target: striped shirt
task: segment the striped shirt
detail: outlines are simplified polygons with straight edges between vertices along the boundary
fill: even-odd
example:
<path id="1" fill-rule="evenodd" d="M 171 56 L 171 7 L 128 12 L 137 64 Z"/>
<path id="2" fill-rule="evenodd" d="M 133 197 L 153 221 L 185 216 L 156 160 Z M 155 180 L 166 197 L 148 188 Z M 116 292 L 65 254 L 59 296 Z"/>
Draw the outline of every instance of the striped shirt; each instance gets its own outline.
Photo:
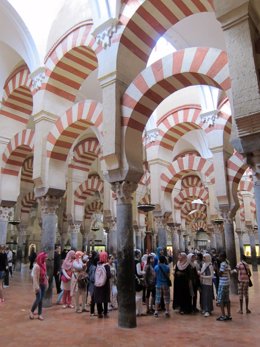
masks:
<path id="1" fill-rule="evenodd" d="M 238 281 L 241 282 L 249 282 L 249 276 L 247 274 L 248 271 L 250 274 L 250 270 L 248 264 L 245 262 L 242 261 L 237 264 L 236 268 L 238 271 Z M 246 270 L 247 268 L 247 272 Z"/>
<path id="2" fill-rule="evenodd" d="M 226 286 L 230 284 L 230 271 L 231 269 L 229 264 L 225 261 L 222 261 L 220 265 L 220 271 L 222 274 L 219 278 L 219 285 L 224 286 Z"/>

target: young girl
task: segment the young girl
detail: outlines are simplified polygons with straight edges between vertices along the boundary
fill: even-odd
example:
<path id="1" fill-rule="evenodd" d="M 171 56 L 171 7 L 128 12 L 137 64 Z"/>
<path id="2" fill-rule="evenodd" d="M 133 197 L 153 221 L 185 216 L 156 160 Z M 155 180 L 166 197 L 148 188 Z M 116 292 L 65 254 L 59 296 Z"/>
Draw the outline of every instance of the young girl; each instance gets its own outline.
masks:
<path id="1" fill-rule="evenodd" d="M 67 253 L 65 260 L 63 261 L 62 268 L 62 274 L 61 278 L 63 291 L 63 298 L 62 296 L 63 304 L 63 308 L 73 308 L 73 306 L 71 302 L 72 301 L 71 292 L 71 280 L 73 269 L 73 262 L 75 258 L 75 251 L 71 250 Z"/>

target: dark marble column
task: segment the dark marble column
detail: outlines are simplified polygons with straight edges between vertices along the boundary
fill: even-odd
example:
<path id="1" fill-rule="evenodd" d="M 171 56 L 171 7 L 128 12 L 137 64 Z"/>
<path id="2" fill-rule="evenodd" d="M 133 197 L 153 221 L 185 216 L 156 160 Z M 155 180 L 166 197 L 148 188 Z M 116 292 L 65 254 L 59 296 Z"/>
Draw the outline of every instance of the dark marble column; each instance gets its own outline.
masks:
<path id="1" fill-rule="evenodd" d="M 179 242 L 178 227 L 179 225 L 174 224 L 176 223 L 167 223 L 167 224 L 170 228 L 171 236 L 172 248 L 173 264 L 176 264 L 178 259 L 179 247 Z"/>
<path id="2" fill-rule="evenodd" d="M 127 182 L 117 182 L 112 184 L 112 190 L 116 193 L 117 201 L 117 245 L 118 267 L 117 281 L 118 291 L 118 326 L 124 328 L 132 328 L 136 327 L 136 315 L 135 292 L 135 270 L 133 240 L 133 233 L 132 202 L 132 193 L 137 189 L 137 184 L 125 181 Z"/>
<path id="3" fill-rule="evenodd" d="M 52 304 L 52 283 L 53 279 L 54 257 L 54 249 L 56 240 L 57 222 L 57 218 L 56 211 L 59 205 L 60 200 L 54 196 L 47 196 L 39 198 L 38 201 L 40 203 L 41 211 L 41 223 L 42 227 L 41 240 L 41 251 L 45 251 L 48 255 L 47 264 L 47 272 L 49 279 L 49 285 L 48 289 L 45 294 L 43 302 L 44 307 L 50 307 Z"/>
<path id="4" fill-rule="evenodd" d="M 216 243 L 216 249 L 218 253 L 224 250 L 223 244 L 222 233 L 221 228 L 222 230 L 222 225 L 218 224 L 213 224 L 214 231 Z"/>
<path id="5" fill-rule="evenodd" d="M 244 251 L 243 236 L 243 231 L 241 229 L 237 229 L 236 232 L 238 236 L 239 241 L 240 257 L 240 259 L 243 254 L 244 256 Z"/>
<path id="6" fill-rule="evenodd" d="M 256 179 L 254 183 L 255 202 L 256 204 L 256 214 L 258 229 L 258 238 L 260 243 L 260 181 L 259 176 L 260 176 L 259 172 L 257 176 L 256 174 Z"/>
<path id="7" fill-rule="evenodd" d="M 255 233 L 253 227 L 250 225 L 246 226 L 247 231 L 249 236 L 250 242 L 251 254 L 251 258 L 252 270 L 256 272 L 258 271 L 258 267 L 257 260 L 255 242 Z"/>
<path id="8" fill-rule="evenodd" d="M 230 264 L 231 270 L 235 269 L 237 262 L 236 252 L 234 231 L 233 218 L 231 217 L 229 212 L 224 212 L 223 214 L 224 224 L 225 246 L 227 258 Z M 230 289 L 233 294 L 237 294 L 238 288 L 237 275 L 236 277 L 234 273 L 231 277 Z"/>
<path id="9" fill-rule="evenodd" d="M 158 247 L 162 247 L 162 248 L 166 249 L 167 243 L 167 234 L 164 222 L 164 218 L 161 214 L 160 216 L 156 211 L 153 212 L 154 216 L 155 224 L 158 237 Z"/>

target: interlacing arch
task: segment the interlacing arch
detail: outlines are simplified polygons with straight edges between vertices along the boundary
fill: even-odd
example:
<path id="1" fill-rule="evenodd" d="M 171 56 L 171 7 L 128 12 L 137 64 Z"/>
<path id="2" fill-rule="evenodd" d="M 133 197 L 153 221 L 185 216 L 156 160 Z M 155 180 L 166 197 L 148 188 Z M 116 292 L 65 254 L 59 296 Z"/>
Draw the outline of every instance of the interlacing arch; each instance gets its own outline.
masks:
<path id="1" fill-rule="evenodd" d="M 206 220 L 207 215 L 206 214 L 204 211 L 199 211 L 195 212 L 195 213 L 191 215 L 183 214 L 182 217 L 184 217 L 187 223 L 190 223 L 196 221 L 200 219 L 201 220 Z"/>
<path id="2" fill-rule="evenodd" d="M 100 155 L 101 149 L 98 140 L 95 138 L 88 138 L 79 142 L 75 147 L 73 151 L 73 158 L 71 163 L 69 164 L 69 168 L 75 169 L 80 171 L 89 172 L 91 166 L 94 160 Z"/>
<path id="3" fill-rule="evenodd" d="M 122 24 L 126 26 L 120 39 L 119 51 L 123 51 L 119 56 L 119 61 L 125 57 L 130 57 L 134 55 L 144 64 L 146 64 L 151 52 L 157 41 L 170 28 L 183 19 L 196 13 L 209 12 L 214 10 L 212 0 L 175 0 L 161 1 L 155 0 L 137 1 L 129 0 L 125 2 L 123 10 L 119 19 Z"/>
<path id="4" fill-rule="evenodd" d="M 185 201 L 190 201 L 193 199 L 200 199 L 206 204 L 208 204 L 209 195 L 207 190 L 205 187 L 201 187 L 193 186 L 195 187 L 191 187 L 181 190 L 178 195 L 174 198 L 174 208 L 176 209 L 180 209 L 182 205 Z"/>
<path id="5" fill-rule="evenodd" d="M 228 159 L 227 164 L 227 179 L 228 181 L 234 197 L 237 192 L 238 188 L 238 185 L 243 175 L 247 169 L 248 167 L 244 162 L 243 157 L 241 154 L 236 151 L 234 151 L 233 155 Z"/>
<path id="6" fill-rule="evenodd" d="M 206 221 L 201 220 L 197 220 L 199 221 L 196 221 L 193 223 L 191 225 L 193 231 L 199 231 L 200 229 L 204 229 L 202 230 L 207 231 L 207 225 Z"/>
<path id="7" fill-rule="evenodd" d="M 22 198 L 21 205 L 21 213 L 24 213 L 29 214 L 32 207 L 35 205 L 36 201 L 35 197 L 34 192 L 29 192 Z"/>
<path id="8" fill-rule="evenodd" d="M 2 166 L 1 173 L 9 175 L 18 176 L 23 163 L 28 156 L 33 150 L 34 146 L 34 131 L 30 129 L 26 129 L 16 134 L 12 139 L 11 139 L 2 155 Z"/>
<path id="9" fill-rule="evenodd" d="M 191 211 L 195 210 L 203 212 L 207 211 L 206 210 L 206 206 L 201 204 L 193 204 L 189 201 L 190 202 L 186 202 L 182 207 L 181 210 L 182 216 L 188 216 L 188 215 Z"/>
<path id="10" fill-rule="evenodd" d="M 70 109 L 65 112 L 65 114 L 58 119 L 50 132 L 47 138 L 47 155 L 48 157 L 62 161 L 66 161 L 69 151 L 75 139 L 91 126 L 95 127 L 101 136 L 102 116 L 102 108 L 101 104 L 95 101 L 89 100 L 87 101 L 83 101 L 73 105 Z"/>
<path id="11" fill-rule="evenodd" d="M 93 214 L 95 213 L 99 213 L 103 212 L 103 202 L 99 201 L 93 201 L 93 202 L 87 205 L 85 209 L 85 214 L 84 218 L 88 220 L 90 220 Z"/>
<path id="12" fill-rule="evenodd" d="M 101 193 L 103 193 L 104 184 L 103 182 L 98 175 L 94 175 L 85 181 L 75 190 L 74 195 L 74 204 L 77 205 L 82 206 L 84 205 L 87 198 L 92 197 L 95 193 L 97 191 Z"/>
<path id="13" fill-rule="evenodd" d="M 83 24 L 66 35 L 58 45 L 51 50 L 46 59 L 46 75 L 47 79 L 46 83 L 42 84 L 41 88 L 73 102 L 74 102 L 78 91 L 80 88 L 82 83 L 89 75 L 93 71 L 97 68 L 98 64 L 96 54 L 101 48 L 96 43 L 94 38 L 90 33 L 92 26 L 91 24 Z"/>
<path id="14" fill-rule="evenodd" d="M 32 184 L 34 183 L 32 178 L 33 174 L 33 156 L 32 156 L 28 158 L 24 161 L 22 168 L 21 175 L 21 182 L 24 182 L 28 184 Z"/>
<path id="15" fill-rule="evenodd" d="M 141 72 L 127 89 L 123 97 L 123 107 L 122 111 L 123 117 L 123 126 L 137 131 L 141 135 L 149 118 L 157 106 L 172 93 L 183 88 L 194 85 L 207 85 L 216 87 L 227 91 L 231 86 L 229 75 L 227 57 L 227 53 L 215 48 L 198 48 L 194 47 L 177 51 L 159 60 Z"/>
<path id="16" fill-rule="evenodd" d="M 175 185 L 179 179 L 190 171 L 196 171 L 205 175 L 211 183 L 215 183 L 214 173 L 214 169 L 213 165 L 210 161 L 195 155 L 191 155 L 179 158 L 169 165 L 169 166 L 161 175 L 161 189 L 166 192 L 171 193 Z"/>
<path id="17" fill-rule="evenodd" d="M 197 187 L 202 187 L 203 185 L 200 178 L 196 175 L 187 175 L 189 176 L 186 176 L 182 179 L 181 184 L 182 188 L 186 188 Z"/>
<path id="18" fill-rule="evenodd" d="M 31 116 L 33 108 L 33 101 L 32 97 L 31 86 L 30 71 L 26 65 L 22 65 L 15 70 L 10 76 L 7 80 L 4 86 L 4 90 L 2 103 L 0 111 L 0 116 L 4 116 L 8 118 L 12 119 L 23 124 L 27 124 L 30 116 Z"/>

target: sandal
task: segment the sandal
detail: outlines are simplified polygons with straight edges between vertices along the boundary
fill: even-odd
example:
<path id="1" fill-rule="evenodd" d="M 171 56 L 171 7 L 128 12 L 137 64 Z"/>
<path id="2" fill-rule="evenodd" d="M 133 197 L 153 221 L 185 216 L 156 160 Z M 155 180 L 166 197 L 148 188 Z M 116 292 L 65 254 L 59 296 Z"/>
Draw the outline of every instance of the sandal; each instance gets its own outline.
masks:
<path id="1" fill-rule="evenodd" d="M 29 319 L 33 320 L 34 318 L 34 314 L 31 312 L 30 311 L 29 318 Z"/>
<path id="2" fill-rule="evenodd" d="M 246 311 L 247 314 L 250 314 L 251 312 L 248 308 Z"/>
<path id="3" fill-rule="evenodd" d="M 226 316 L 220 316 L 215 320 L 220 321 L 226 321 L 227 320 Z"/>
<path id="4" fill-rule="evenodd" d="M 44 319 L 42 315 L 39 315 L 38 318 L 39 320 L 43 321 Z"/>

